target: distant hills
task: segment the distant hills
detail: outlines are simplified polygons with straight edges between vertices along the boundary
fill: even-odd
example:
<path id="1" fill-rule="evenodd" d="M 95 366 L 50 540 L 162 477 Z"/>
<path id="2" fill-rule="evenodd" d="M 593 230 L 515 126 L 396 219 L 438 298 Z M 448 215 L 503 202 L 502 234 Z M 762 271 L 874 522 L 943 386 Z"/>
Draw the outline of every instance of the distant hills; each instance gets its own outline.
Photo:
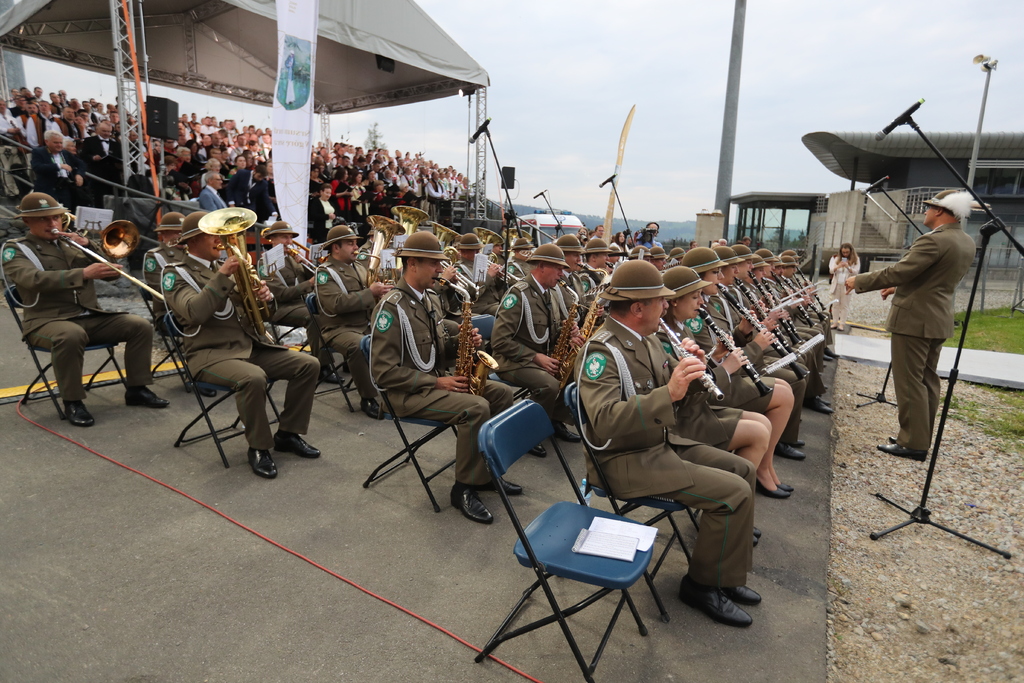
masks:
<path id="1" fill-rule="evenodd" d="M 630 218 L 629 226 L 634 232 L 642 228 L 652 219 L 660 225 L 659 241 L 680 240 L 689 240 L 695 237 L 696 221 L 666 221 L 655 219 Z M 604 216 L 574 213 L 587 227 L 591 229 L 604 222 Z M 547 208 L 536 207 L 514 204 L 514 208 L 518 215 L 548 212 Z M 620 232 L 627 228 L 622 218 L 616 218 L 613 222 L 613 232 Z"/>

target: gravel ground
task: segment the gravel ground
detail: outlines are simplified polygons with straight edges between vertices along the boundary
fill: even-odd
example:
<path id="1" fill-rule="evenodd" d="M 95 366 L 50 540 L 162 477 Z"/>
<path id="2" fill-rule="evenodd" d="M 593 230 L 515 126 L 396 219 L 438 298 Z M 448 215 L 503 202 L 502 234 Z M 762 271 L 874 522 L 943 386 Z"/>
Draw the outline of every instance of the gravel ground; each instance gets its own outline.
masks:
<path id="1" fill-rule="evenodd" d="M 835 382 L 835 448 L 833 462 L 831 557 L 829 571 L 829 681 L 1024 681 L 1024 448 L 1019 444 L 1006 444 L 957 419 L 948 420 L 928 504 L 936 521 L 1013 554 L 1011 561 L 929 526 L 913 525 L 874 542 L 867 535 L 906 520 L 906 515 L 874 498 L 876 491 L 912 510 L 919 501 L 927 469 L 926 465 L 881 454 L 874 447 L 898 431 L 894 407 L 876 404 L 855 410 L 855 404 L 864 401 L 855 392 L 874 394 L 883 381 L 884 370 L 840 360 Z M 979 387 L 960 381 L 955 395 L 997 408 L 1001 399 Z"/>

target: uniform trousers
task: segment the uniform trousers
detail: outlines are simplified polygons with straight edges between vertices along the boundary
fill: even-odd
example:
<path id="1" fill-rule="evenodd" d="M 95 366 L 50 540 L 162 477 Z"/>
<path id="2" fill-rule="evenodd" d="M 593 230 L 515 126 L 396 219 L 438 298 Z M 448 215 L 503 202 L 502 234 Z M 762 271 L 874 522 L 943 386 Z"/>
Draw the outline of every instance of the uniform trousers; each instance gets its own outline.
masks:
<path id="1" fill-rule="evenodd" d="M 733 587 L 746 585 L 748 573 L 752 568 L 755 468 L 749 461 L 725 451 L 703 444 L 686 447 L 674 445 L 677 454 L 693 480 L 692 486 L 663 494 L 692 508 L 701 510 L 700 528 L 687 573 L 697 584 L 721 587 Z"/>
<path id="2" fill-rule="evenodd" d="M 125 342 L 124 365 L 127 386 L 135 387 L 152 384 L 151 359 L 153 328 L 151 324 L 142 318 L 131 314 L 112 313 L 108 314 L 93 314 L 68 320 L 48 322 L 26 337 L 32 345 L 50 349 L 54 373 L 63 401 L 82 401 L 86 396 L 82 381 L 85 346 Z"/>
<path id="3" fill-rule="evenodd" d="M 311 317 L 305 303 L 280 304 L 277 309 L 271 317 L 270 322 L 276 325 L 290 327 L 304 327 L 307 332 L 307 341 L 310 347 L 310 353 L 315 356 L 325 365 L 326 359 L 322 356 L 323 341 L 315 326 L 311 324 Z"/>
<path id="4" fill-rule="evenodd" d="M 312 356 L 277 347 L 254 347 L 248 359 L 229 359 L 217 362 L 199 372 L 195 380 L 224 386 L 236 391 L 236 402 L 238 413 L 244 424 L 246 440 L 251 448 L 259 450 L 270 450 L 274 444 L 265 404 L 268 381 L 285 379 L 287 386 L 283 410 L 280 414 L 279 428 L 283 431 L 299 434 L 307 433 L 320 368 L 319 361 Z"/>
<path id="5" fill-rule="evenodd" d="M 514 385 L 529 389 L 531 393 L 531 398 L 545 410 L 551 420 L 570 424 L 574 421 L 572 415 L 561 399 L 562 392 L 560 386 L 559 380 L 539 367 L 528 367 L 496 373 L 501 379 Z"/>
<path id="6" fill-rule="evenodd" d="M 360 345 L 365 332 L 360 331 L 339 329 L 329 332 L 325 339 L 325 353 L 334 350 L 341 354 L 347 364 L 360 397 L 364 399 L 376 399 L 377 391 L 372 382 L 366 357 L 361 350 Z"/>
<path id="7" fill-rule="evenodd" d="M 900 429 L 897 439 L 899 445 L 912 449 L 927 450 L 931 443 L 936 412 L 939 404 L 940 379 L 936 369 L 944 339 L 933 339 L 893 333 L 891 339 L 891 351 L 894 387 L 898 406 L 898 417 Z"/>
<path id="8" fill-rule="evenodd" d="M 473 485 L 483 484 L 492 481 L 478 447 L 477 436 L 483 423 L 491 417 L 509 408 L 513 402 L 513 389 L 507 385 L 495 382 L 487 382 L 482 396 L 434 389 L 427 394 L 428 403 L 417 411 L 401 416 L 431 420 L 457 426 L 455 478 L 458 483 Z"/>

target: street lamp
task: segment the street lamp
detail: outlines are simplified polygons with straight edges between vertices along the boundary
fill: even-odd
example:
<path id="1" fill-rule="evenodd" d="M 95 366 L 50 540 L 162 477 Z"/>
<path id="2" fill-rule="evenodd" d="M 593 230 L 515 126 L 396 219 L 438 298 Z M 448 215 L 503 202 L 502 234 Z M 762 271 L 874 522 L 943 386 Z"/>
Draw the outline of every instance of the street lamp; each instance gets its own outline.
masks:
<path id="1" fill-rule="evenodd" d="M 979 151 L 980 142 L 990 80 L 992 73 L 997 67 L 998 61 L 988 56 L 982 55 L 977 55 L 973 60 L 973 64 L 980 64 L 981 70 L 985 72 L 986 76 L 977 129 L 969 168 L 968 181 L 968 187 L 973 188 Z"/>

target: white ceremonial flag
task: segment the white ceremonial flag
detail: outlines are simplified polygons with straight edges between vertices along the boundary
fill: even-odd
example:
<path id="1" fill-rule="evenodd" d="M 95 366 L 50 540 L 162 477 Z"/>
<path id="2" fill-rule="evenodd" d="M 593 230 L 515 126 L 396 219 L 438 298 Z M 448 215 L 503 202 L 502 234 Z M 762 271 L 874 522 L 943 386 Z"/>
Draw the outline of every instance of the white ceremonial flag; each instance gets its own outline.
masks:
<path id="1" fill-rule="evenodd" d="M 301 234 L 297 240 L 304 244 L 306 239 L 309 190 L 309 175 L 314 94 L 316 48 L 319 7 L 319 0 L 276 0 L 278 37 L 278 75 L 273 104 L 273 172 L 280 216 Z"/>

